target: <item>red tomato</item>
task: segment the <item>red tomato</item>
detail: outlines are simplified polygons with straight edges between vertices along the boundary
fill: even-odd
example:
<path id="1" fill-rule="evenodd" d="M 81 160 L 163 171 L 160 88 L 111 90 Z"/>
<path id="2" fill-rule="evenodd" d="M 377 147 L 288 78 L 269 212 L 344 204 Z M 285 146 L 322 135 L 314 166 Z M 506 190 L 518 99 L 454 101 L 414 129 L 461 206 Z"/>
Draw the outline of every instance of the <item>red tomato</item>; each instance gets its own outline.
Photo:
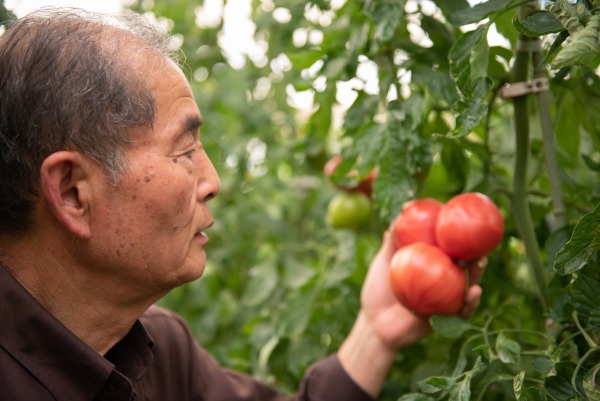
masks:
<path id="1" fill-rule="evenodd" d="M 345 185 L 335 184 L 336 187 L 341 190 L 351 192 L 359 192 L 364 194 L 371 198 L 372 198 L 373 188 L 373 183 L 378 174 L 378 170 L 374 170 L 363 180 L 353 184 Z M 323 170 L 326 177 L 331 177 L 335 172 L 342 161 L 343 160 L 341 155 L 335 155 L 325 163 Z M 348 175 L 349 178 L 353 178 L 357 175 L 357 171 L 351 171 Z"/>
<path id="2" fill-rule="evenodd" d="M 416 199 L 405 203 L 401 212 L 398 216 L 394 224 L 394 231 L 396 239 L 396 244 L 400 247 L 416 242 L 424 242 L 433 245 L 437 245 L 436 238 L 435 229 L 437 217 L 444 204 L 432 198 L 425 198 L 423 199 Z"/>
<path id="3" fill-rule="evenodd" d="M 434 315 L 449 315 L 456 314 L 464 305 L 466 293 L 465 271 L 454 263 L 452 259 L 437 247 L 429 244 L 418 242 L 406 246 L 397 250 L 391 261 L 390 280 L 392 290 L 399 302 L 416 314 L 425 316 Z"/>
<path id="4" fill-rule="evenodd" d="M 472 192 L 458 195 L 449 200 L 443 207 L 438 215 L 436 229 L 436 237 L 439 247 L 451 257 L 462 260 L 473 260 L 481 258 L 495 249 L 502 241 L 504 230 L 504 222 L 501 212 L 491 199 L 484 194 Z"/>

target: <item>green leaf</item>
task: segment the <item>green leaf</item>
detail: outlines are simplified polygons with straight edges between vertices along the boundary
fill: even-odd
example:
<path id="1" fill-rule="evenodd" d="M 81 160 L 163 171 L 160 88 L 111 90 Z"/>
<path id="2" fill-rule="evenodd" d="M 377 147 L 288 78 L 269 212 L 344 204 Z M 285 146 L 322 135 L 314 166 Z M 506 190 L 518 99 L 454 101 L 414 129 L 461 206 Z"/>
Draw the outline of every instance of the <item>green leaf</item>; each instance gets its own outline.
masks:
<path id="1" fill-rule="evenodd" d="M 472 374 L 468 374 L 463 376 L 462 380 L 458 381 L 452 388 L 449 394 L 449 401 L 469 401 L 471 396 L 471 380 Z"/>
<path id="2" fill-rule="evenodd" d="M 493 81 L 490 78 L 486 77 L 478 80 L 471 94 L 456 105 L 453 111 L 458 115 L 455 128 L 452 134 L 456 137 L 462 137 L 470 133 L 480 122 L 487 113 L 489 108 L 488 103 L 488 95 L 493 85 Z"/>
<path id="3" fill-rule="evenodd" d="M 308 68 L 323 57 L 323 52 L 320 50 L 313 49 L 311 50 L 306 50 L 295 52 L 291 52 L 286 54 L 290 60 L 294 68 L 299 69 L 304 69 Z"/>
<path id="4" fill-rule="evenodd" d="M 268 264 L 251 268 L 248 273 L 249 278 L 242 299 L 243 304 L 246 306 L 254 306 L 264 301 L 270 297 L 273 290 L 277 287 L 279 280 L 278 272 L 274 265 Z"/>
<path id="5" fill-rule="evenodd" d="M 600 364 L 597 364 L 588 371 L 585 376 L 583 380 L 583 386 L 586 395 L 589 401 L 600 401 L 600 388 L 598 384 L 600 383 L 600 377 L 598 376 L 600 371 Z"/>
<path id="6" fill-rule="evenodd" d="M 377 110 L 379 103 L 378 96 L 372 95 L 368 95 L 364 92 L 360 92 L 356 99 L 345 115 L 344 124 L 344 128 L 347 130 L 353 130 L 371 121 Z"/>
<path id="7" fill-rule="evenodd" d="M 546 55 L 544 59 L 544 63 L 549 63 L 555 56 L 561 48 L 562 43 L 564 43 L 570 35 L 567 30 L 564 30 L 558 34 L 552 44 L 548 50 Z"/>
<path id="8" fill-rule="evenodd" d="M 503 363 L 508 364 L 518 364 L 520 360 L 521 347 L 519 343 L 506 337 L 502 332 L 497 337 L 495 346 L 498 357 Z"/>
<path id="9" fill-rule="evenodd" d="M 430 397 L 420 393 L 408 393 L 410 394 L 405 394 L 396 401 L 432 401 L 434 400 Z"/>
<path id="10" fill-rule="evenodd" d="M 579 315 L 585 317 L 589 324 L 597 328 L 600 328 L 600 282 L 582 274 L 578 274 L 576 280 L 571 283 L 567 288 L 567 293 L 571 302 Z"/>
<path id="11" fill-rule="evenodd" d="M 324 74 L 327 78 L 331 80 L 340 77 L 342 73 L 345 69 L 348 62 L 348 57 L 344 55 L 344 56 L 337 57 L 333 59 L 326 62 L 324 69 Z"/>
<path id="12" fill-rule="evenodd" d="M 467 322 L 454 316 L 433 316 L 429 319 L 431 324 L 434 331 L 445 337 L 452 338 L 457 338 L 466 332 L 475 328 L 476 327 Z"/>
<path id="13" fill-rule="evenodd" d="M 513 383 L 513 389 L 515 396 L 517 400 L 520 400 L 521 396 L 521 391 L 525 375 L 525 371 L 523 370 L 518 373 L 514 378 Z"/>
<path id="14" fill-rule="evenodd" d="M 558 253 L 555 259 L 554 268 L 559 274 L 564 275 L 570 274 L 579 270 L 587 263 L 588 259 L 600 249 L 600 204 L 598 204 L 593 212 L 586 214 L 578 223 L 575 227 L 571 238 Z"/>
<path id="15" fill-rule="evenodd" d="M 590 170 L 596 171 L 600 171 L 600 162 L 593 160 L 589 155 L 583 154 L 581 156 L 583 161 Z"/>
<path id="16" fill-rule="evenodd" d="M 402 20 L 404 13 L 403 2 L 395 1 L 381 1 L 378 5 L 377 9 L 373 15 L 373 19 L 375 23 L 375 38 L 380 41 L 385 42 L 390 41 L 394 36 L 397 28 Z"/>
<path id="17" fill-rule="evenodd" d="M 546 377 L 544 381 L 545 387 L 549 394 L 554 399 L 558 401 L 568 401 L 574 399 L 576 393 L 571 384 L 571 378 L 574 373 L 576 365 L 568 360 L 564 362 L 558 362 L 555 366 L 555 375 Z"/>
<path id="18" fill-rule="evenodd" d="M 456 41 L 450 50 L 449 57 L 451 73 L 457 84 L 461 92 L 466 95 L 470 94 L 473 88 L 480 79 L 487 76 L 487 72 L 489 52 L 489 47 L 487 41 L 487 33 L 489 28 L 489 24 L 485 24 L 472 31 L 467 32 Z"/>
<path id="19" fill-rule="evenodd" d="M 455 25 L 459 25 L 460 26 L 479 22 L 484 19 L 489 17 L 493 13 L 503 9 L 512 2 L 509 0 L 489 0 L 489 1 L 480 3 L 472 7 L 468 7 L 452 12 L 449 16 L 449 22 Z"/>
<path id="20" fill-rule="evenodd" d="M 537 388 L 533 387 L 527 387 L 529 388 L 524 388 L 521 393 L 521 396 L 520 401 L 546 401 L 546 398 L 543 391 Z"/>
<path id="21" fill-rule="evenodd" d="M 436 393 L 440 391 L 448 391 L 454 386 L 456 382 L 456 378 L 441 376 L 433 376 L 420 381 L 418 383 L 420 390 L 424 392 L 429 394 Z"/>
<path id="22" fill-rule="evenodd" d="M 495 359 L 495 356 L 493 354 L 489 345 L 482 344 L 474 348 L 473 347 L 473 351 L 477 353 L 479 357 L 476 363 L 482 367 L 483 367 L 490 363 L 491 360 Z"/>
<path id="23" fill-rule="evenodd" d="M 560 0 L 555 3 L 551 2 L 547 3 L 547 9 L 554 14 L 564 28 L 572 35 L 582 29 L 585 25 L 582 21 L 586 21 L 591 16 L 588 14 L 584 14 L 576 5 L 570 4 L 568 1 Z"/>
<path id="24" fill-rule="evenodd" d="M 573 34 L 571 39 L 558 53 L 552 62 L 553 67 L 558 68 L 571 65 L 581 65 L 587 63 L 597 56 L 600 50 L 599 44 L 600 32 L 600 14 L 596 14 L 591 17 L 587 25 L 582 29 Z"/>
<path id="25" fill-rule="evenodd" d="M 430 94 L 433 102 L 443 107 L 452 106 L 459 99 L 456 84 L 446 71 L 432 70 L 431 66 L 416 65 L 412 72 L 412 84 L 426 88 Z"/>
<path id="26" fill-rule="evenodd" d="M 541 11 L 533 14 L 521 22 L 516 14 L 513 18 L 513 23 L 519 32 L 531 37 L 536 37 L 553 33 L 557 33 L 563 31 L 564 29 L 560 22 L 555 15 L 549 12 Z"/>
<path id="27" fill-rule="evenodd" d="M 15 19 L 15 15 L 9 10 L 5 7 L 4 2 L 3 0 L 1 3 L 0 1 L 0 26 L 4 25 L 11 20 Z"/>

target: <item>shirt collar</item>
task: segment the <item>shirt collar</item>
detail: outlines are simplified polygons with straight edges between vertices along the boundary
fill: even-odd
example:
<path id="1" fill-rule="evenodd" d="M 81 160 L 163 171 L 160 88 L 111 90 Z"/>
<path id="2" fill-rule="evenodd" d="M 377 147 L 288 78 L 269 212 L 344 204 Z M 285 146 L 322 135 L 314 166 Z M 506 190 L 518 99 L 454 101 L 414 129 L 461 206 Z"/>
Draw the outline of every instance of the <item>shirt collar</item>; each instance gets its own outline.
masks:
<path id="1" fill-rule="evenodd" d="M 139 380 L 149 368 L 152 362 L 152 339 L 141 323 L 137 320 L 127 335 L 103 357 L 76 336 L 39 303 L 0 262 L 0 323 L 0 345 L 41 382 L 59 399 L 82 400 L 93 399 L 116 367 L 124 376 L 133 381 Z"/>

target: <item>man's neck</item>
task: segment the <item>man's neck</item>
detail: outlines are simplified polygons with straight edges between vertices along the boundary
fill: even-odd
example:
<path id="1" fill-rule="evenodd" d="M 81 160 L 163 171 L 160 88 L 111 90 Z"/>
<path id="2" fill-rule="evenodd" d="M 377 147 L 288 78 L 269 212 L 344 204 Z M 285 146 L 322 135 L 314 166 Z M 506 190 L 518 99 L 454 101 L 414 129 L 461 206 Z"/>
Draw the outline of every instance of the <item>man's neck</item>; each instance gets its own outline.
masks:
<path id="1" fill-rule="evenodd" d="M 36 250 L 30 249 L 28 245 L 37 243 L 29 240 L 26 245 L 17 243 L 7 246 L 6 241 L 0 241 L 0 259 L 6 267 L 37 301 L 66 327 L 102 356 L 127 334 L 137 319 L 160 296 L 131 299 L 132 292 L 119 287 L 117 283 L 94 276 L 93 270 L 77 265 L 65 250 L 46 248 Z"/>

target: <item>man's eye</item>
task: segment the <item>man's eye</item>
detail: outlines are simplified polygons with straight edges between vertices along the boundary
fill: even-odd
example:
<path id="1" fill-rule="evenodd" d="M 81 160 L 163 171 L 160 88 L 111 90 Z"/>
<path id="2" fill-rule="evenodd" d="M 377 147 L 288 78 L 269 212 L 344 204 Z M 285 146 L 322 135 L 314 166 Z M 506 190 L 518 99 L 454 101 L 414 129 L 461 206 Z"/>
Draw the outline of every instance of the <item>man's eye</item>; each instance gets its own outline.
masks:
<path id="1" fill-rule="evenodd" d="M 187 157 L 188 159 L 192 159 L 194 152 L 195 154 L 196 149 L 194 148 L 186 152 L 181 155 Z"/>

